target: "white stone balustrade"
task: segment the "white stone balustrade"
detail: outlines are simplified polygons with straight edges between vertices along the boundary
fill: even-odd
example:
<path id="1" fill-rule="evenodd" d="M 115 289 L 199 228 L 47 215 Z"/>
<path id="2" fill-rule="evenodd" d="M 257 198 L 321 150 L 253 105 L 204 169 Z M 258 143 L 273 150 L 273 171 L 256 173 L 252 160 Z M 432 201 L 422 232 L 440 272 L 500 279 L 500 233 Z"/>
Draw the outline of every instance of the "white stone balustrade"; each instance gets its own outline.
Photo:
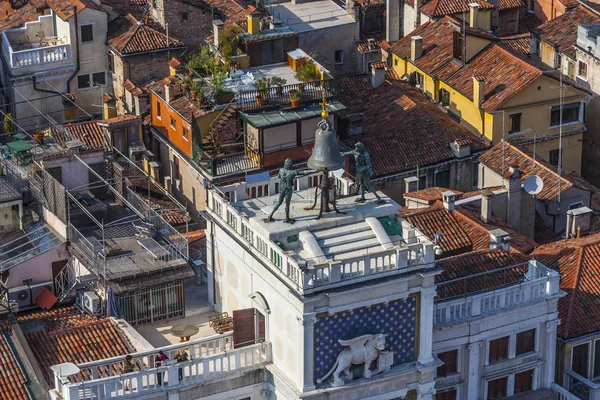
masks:
<path id="1" fill-rule="evenodd" d="M 555 296 L 559 294 L 559 274 L 536 261 L 531 259 L 527 272 L 523 274 L 522 281 L 510 286 L 477 294 L 464 296 L 447 301 L 437 302 L 434 307 L 434 326 L 446 325 L 483 315 L 490 314 L 505 309 L 521 305 L 538 300 L 542 298 Z"/>

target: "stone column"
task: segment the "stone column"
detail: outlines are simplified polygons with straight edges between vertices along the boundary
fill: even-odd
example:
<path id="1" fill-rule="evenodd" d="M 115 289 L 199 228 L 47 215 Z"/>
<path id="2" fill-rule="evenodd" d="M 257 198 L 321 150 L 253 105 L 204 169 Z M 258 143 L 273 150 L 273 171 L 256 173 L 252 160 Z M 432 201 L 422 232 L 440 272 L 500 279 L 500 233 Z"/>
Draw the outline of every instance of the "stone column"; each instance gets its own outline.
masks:
<path id="1" fill-rule="evenodd" d="M 468 345 L 469 352 L 468 369 L 468 387 L 467 398 L 472 399 L 478 398 L 479 384 L 480 377 L 479 376 L 480 353 L 480 349 L 482 346 L 482 342 L 475 342 Z"/>
<path id="2" fill-rule="evenodd" d="M 433 315 L 434 311 L 433 310 L 434 307 L 433 300 L 436 294 L 435 287 L 432 287 L 421 290 L 420 307 L 420 312 L 419 351 L 418 362 L 423 365 L 428 364 L 434 361 L 432 354 Z"/>
<path id="3" fill-rule="evenodd" d="M 302 382 L 301 390 L 305 392 L 316 389 L 314 382 L 314 325 L 316 318 L 314 314 L 312 315 L 304 315 L 303 319 L 299 321 L 302 328 L 302 338 L 298 344 L 298 349 L 299 359 L 303 365 L 299 369 L 301 377 L 300 382 Z"/>
<path id="4" fill-rule="evenodd" d="M 546 342 L 544 358 L 545 358 L 545 362 L 543 374 L 541 381 L 541 386 L 549 389 L 554 381 L 555 371 L 555 366 L 557 343 L 557 327 L 561 321 L 557 319 L 546 322 L 546 326 L 547 330 L 546 335 Z"/>

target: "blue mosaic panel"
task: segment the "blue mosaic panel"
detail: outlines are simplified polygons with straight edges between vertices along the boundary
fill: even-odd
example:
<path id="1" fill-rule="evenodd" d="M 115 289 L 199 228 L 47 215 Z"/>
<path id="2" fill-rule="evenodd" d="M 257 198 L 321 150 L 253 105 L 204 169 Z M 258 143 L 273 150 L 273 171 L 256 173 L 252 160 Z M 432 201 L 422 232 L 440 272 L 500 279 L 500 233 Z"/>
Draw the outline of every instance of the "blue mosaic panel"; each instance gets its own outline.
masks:
<path id="1" fill-rule="evenodd" d="M 386 341 L 386 350 L 394 352 L 394 366 L 415 360 L 417 353 L 416 349 L 417 341 L 417 296 L 410 296 L 406 299 L 402 299 L 374 305 L 336 313 L 330 316 L 326 315 L 317 318 L 314 326 L 315 354 L 314 360 L 315 366 L 315 380 L 322 377 L 332 368 L 339 352 L 345 348 L 338 343 L 338 339 L 348 340 L 362 335 L 382 333 L 387 334 Z"/>

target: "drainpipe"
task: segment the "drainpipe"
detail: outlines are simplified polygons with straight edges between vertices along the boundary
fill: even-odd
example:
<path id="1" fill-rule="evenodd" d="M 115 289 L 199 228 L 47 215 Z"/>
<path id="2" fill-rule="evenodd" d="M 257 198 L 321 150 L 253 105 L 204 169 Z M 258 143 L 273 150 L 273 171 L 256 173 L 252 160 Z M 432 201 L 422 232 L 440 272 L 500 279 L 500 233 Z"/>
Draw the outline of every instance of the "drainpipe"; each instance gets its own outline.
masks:
<path id="1" fill-rule="evenodd" d="M 77 14 L 77 6 L 73 6 L 74 16 L 75 31 L 76 47 L 76 68 L 72 75 L 67 79 L 67 93 L 70 93 L 70 84 L 72 79 L 76 76 L 80 69 L 80 60 L 79 37 L 78 19 Z"/>

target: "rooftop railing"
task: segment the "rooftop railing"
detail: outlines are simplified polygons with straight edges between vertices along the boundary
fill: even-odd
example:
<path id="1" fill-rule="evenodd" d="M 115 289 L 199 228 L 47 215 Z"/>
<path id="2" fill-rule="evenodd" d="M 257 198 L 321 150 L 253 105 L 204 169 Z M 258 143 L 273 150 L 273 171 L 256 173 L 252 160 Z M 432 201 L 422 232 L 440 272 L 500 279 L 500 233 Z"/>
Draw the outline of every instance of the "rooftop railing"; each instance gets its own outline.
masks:
<path id="1" fill-rule="evenodd" d="M 462 296 L 455 296 L 450 299 L 437 302 L 434 306 L 434 325 L 438 326 L 447 325 L 479 316 L 488 315 L 499 311 L 533 302 L 543 298 L 560 295 L 559 283 L 560 277 L 557 272 L 546 267 L 534 260 L 521 264 L 494 271 L 478 274 L 444 283 L 438 286 L 438 294 L 443 293 L 445 284 L 454 284 L 478 277 L 481 284 L 486 274 L 495 274 L 503 270 L 510 271 L 514 274 L 519 273 L 518 279 L 514 279 L 509 283 L 486 287 L 482 286 L 471 292 L 467 292 Z"/>
<path id="2" fill-rule="evenodd" d="M 217 177 L 231 175 L 259 169 L 261 165 L 261 155 L 256 151 L 248 148 L 244 151 L 229 154 L 211 155 L 206 152 L 199 147 L 194 145 L 193 161 L 200 167 L 212 176 Z"/>
<path id="3" fill-rule="evenodd" d="M 339 260 L 329 260 L 325 262 L 311 265 L 303 260 L 298 261 L 296 253 L 288 250 L 284 250 L 267 239 L 260 237 L 252 228 L 243 212 L 234 207 L 221 194 L 214 190 L 209 190 L 208 208 L 209 214 L 220 222 L 222 227 L 243 240 L 249 251 L 275 274 L 282 277 L 289 286 L 301 294 L 305 294 L 324 289 L 367 280 L 419 270 L 426 266 L 434 266 L 433 244 L 428 241 L 418 241 L 408 245 L 403 243 L 388 249 L 367 252 L 363 255 Z"/>

